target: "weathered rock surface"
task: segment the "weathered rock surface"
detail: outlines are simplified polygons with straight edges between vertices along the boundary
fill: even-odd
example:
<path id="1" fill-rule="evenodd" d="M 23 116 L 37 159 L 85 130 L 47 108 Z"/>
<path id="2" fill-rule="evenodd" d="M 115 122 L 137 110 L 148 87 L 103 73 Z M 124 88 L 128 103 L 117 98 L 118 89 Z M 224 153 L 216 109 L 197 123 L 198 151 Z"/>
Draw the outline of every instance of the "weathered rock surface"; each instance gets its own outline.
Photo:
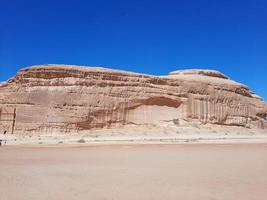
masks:
<path id="1" fill-rule="evenodd" d="M 47 132 L 56 131 L 63 132 L 85 130 L 95 128 L 122 126 L 128 124 L 142 125 L 147 124 L 153 125 L 168 124 L 182 125 L 205 124 L 218 124 L 228 126 L 240 126 L 250 128 L 267 128 L 267 107 L 264 101 L 252 92 L 244 85 L 231 80 L 219 72 L 212 70 L 193 70 L 175 71 L 166 76 L 155 76 L 95 67 L 84 67 L 61 65 L 43 65 L 26 68 L 19 71 L 15 77 L 0 85 L 0 107 L 4 112 L 16 108 L 16 117 L 15 134 L 22 131 Z M 1 131 L 5 129 L 11 129 L 11 122 L 2 122 L 0 126 Z"/>

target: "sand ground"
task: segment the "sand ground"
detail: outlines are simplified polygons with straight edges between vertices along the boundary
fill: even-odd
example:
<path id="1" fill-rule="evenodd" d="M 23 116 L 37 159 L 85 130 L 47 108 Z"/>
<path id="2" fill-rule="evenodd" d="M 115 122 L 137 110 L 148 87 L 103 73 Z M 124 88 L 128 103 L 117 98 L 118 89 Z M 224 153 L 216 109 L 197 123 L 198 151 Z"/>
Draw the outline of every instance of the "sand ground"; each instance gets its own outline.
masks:
<path id="1" fill-rule="evenodd" d="M 47 132 L 43 133 L 29 132 L 4 135 L 0 133 L 0 139 L 7 141 L 6 145 L 28 145 L 37 144 L 41 145 L 62 144 L 78 144 L 82 143 L 93 144 L 124 144 L 128 143 L 137 144 L 148 144 L 179 143 L 190 142 L 205 143 L 209 142 L 214 143 L 246 143 L 250 142 L 267 143 L 267 129 L 251 129 L 239 127 L 228 127 L 212 125 L 205 125 L 193 127 L 181 126 L 178 127 L 169 125 L 163 126 L 164 125 L 156 126 L 144 126 L 126 125 L 128 126 L 109 129 L 105 128 L 101 129 L 88 130 L 77 132 L 60 133 L 56 132 Z"/>
<path id="2" fill-rule="evenodd" d="M 172 144 L 166 145 L 102 145 L 72 146 L 68 145 L 54 146 L 7 146 L 0 148 L 0 200 L 48 200 L 92 199 L 97 200 L 163 200 L 180 200 L 263 200 L 267 199 L 267 142 L 259 144 Z"/>

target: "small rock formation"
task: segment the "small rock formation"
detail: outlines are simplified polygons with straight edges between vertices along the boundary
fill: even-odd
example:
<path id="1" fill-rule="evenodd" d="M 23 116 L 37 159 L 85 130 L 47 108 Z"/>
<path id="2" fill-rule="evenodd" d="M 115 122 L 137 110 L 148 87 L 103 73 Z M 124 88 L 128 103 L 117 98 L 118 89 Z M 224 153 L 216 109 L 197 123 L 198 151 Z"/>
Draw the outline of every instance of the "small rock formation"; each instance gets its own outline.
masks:
<path id="1" fill-rule="evenodd" d="M 0 85 L 0 108 L 7 110 L 16 108 L 16 118 L 15 133 L 22 132 L 51 132 L 55 131 L 62 132 L 80 131 L 95 128 L 122 126 L 127 124 L 144 125 L 157 125 L 169 123 L 177 125 L 210 124 L 216 124 L 228 126 L 239 126 L 249 128 L 258 128 L 263 129 L 267 128 L 267 107 L 264 101 L 252 92 L 244 85 L 231 80 L 226 76 L 217 71 L 211 70 L 185 70 L 172 72 L 166 76 L 156 76 L 95 67 L 83 67 L 63 65 L 42 65 L 22 69 L 14 77 Z M 11 122 L 1 122 L 0 131 L 5 128 Z"/>

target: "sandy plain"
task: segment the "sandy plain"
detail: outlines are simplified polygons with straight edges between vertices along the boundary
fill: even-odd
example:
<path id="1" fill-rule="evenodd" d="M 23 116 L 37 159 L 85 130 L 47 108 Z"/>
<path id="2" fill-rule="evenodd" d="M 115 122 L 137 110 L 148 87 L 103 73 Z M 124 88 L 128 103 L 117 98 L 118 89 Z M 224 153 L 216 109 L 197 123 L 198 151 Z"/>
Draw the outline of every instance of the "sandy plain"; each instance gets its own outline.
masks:
<path id="1" fill-rule="evenodd" d="M 109 200 L 113 199 L 146 200 L 175 200 L 179 199 L 196 200 L 263 200 L 267 199 L 267 143 L 219 144 L 188 143 L 184 144 L 131 145 L 127 144 L 113 145 L 28 145 L 5 146 L 0 149 L 0 200 L 27 200 L 31 199 L 40 200 L 49 199 L 61 200 L 80 199 Z"/>
<path id="2" fill-rule="evenodd" d="M 29 145 L 36 144 L 34 145 L 69 144 L 135 144 L 166 144 L 195 142 L 196 143 L 263 143 L 267 143 L 267 129 L 250 129 L 238 127 L 234 127 L 212 126 L 208 125 L 199 127 L 195 127 L 157 126 L 140 126 L 128 125 L 128 126 L 109 129 L 95 129 L 77 133 L 73 132 L 65 133 L 49 132 L 40 134 L 34 132 L 30 133 L 24 132 L 26 133 L 6 134 L 7 135 L 0 134 L 0 139 L 7 141 L 6 144 L 14 146 L 19 145 Z"/>

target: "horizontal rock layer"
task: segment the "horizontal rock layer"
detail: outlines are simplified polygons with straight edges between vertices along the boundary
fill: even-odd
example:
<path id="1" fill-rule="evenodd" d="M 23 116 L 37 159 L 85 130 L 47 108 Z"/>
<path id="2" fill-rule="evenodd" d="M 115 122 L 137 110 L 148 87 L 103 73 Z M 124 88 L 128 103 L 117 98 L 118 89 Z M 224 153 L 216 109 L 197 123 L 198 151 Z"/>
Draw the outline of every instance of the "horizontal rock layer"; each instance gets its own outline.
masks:
<path id="1" fill-rule="evenodd" d="M 44 65 L 26 68 L 19 71 L 15 77 L 0 85 L 0 97 L 1 119 L 0 130 L 7 129 L 12 130 L 13 116 L 4 113 L 12 113 L 16 107 L 16 114 L 15 133 L 28 131 L 43 132 L 58 131 L 62 132 L 88 130 L 88 129 L 118 126 L 122 126 L 126 124 L 149 125 L 172 124 L 176 125 L 211 124 L 217 124 L 229 126 L 241 126 L 249 128 L 267 128 L 267 107 L 264 101 L 252 92 L 244 85 L 231 80 L 226 76 L 214 70 L 193 70 L 175 71 L 166 76 L 155 76 L 95 67 L 82 67 L 62 65 Z"/>

